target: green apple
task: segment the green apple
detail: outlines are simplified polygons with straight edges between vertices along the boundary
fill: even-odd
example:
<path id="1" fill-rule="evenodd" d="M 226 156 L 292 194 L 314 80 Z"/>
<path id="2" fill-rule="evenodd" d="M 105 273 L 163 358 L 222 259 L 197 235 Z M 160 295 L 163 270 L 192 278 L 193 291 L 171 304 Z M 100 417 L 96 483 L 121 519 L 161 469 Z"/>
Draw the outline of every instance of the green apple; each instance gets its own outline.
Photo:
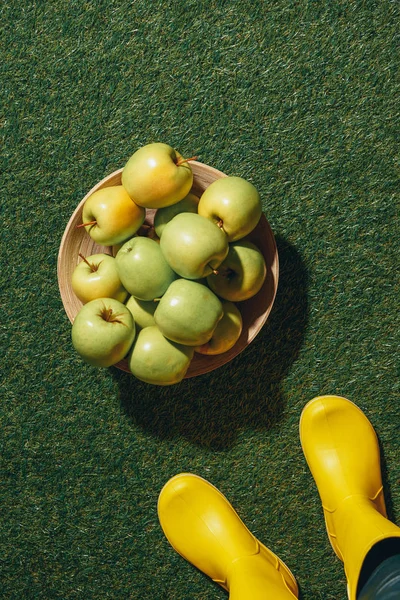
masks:
<path id="1" fill-rule="evenodd" d="M 182 212 L 197 213 L 197 208 L 199 200 L 199 197 L 190 192 L 185 198 L 177 203 L 167 207 L 161 208 L 157 210 L 154 219 L 154 228 L 157 235 L 160 239 L 165 226 L 173 217 Z"/>
<path id="2" fill-rule="evenodd" d="M 167 144 L 161 143 L 152 143 L 139 148 L 129 159 L 122 170 L 122 184 L 131 198 L 139 205 L 143 207 L 156 209 L 170 205 L 180 201 L 189 193 L 193 182 L 193 173 L 189 163 L 190 159 L 184 159 L 181 154 Z"/>
<path id="3" fill-rule="evenodd" d="M 221 298 L 235 302 L 247 300 L 256 294 L 261 288 L 266 277 L 267 269 L 263 255 L 256 245 L 250 241 L 240 240 L 229 245 L 229 251 L 226 258 L 219 268 L 217 274 L 212 274 L 207 277 L 207 282 L 210 288 Z"/>
<path id="4" fill-rule="evenodd" d="M 163 336 L 157 326 L 154 325 L 143 328 L 139 333 L 130 353 L 128 360 L 130 371 L 139 379 L 147 383 L 163 386 L 179 383 L 184 377 L 190 365 L 194 352 L 193 348 L 172 342 Z"/>
<path id="5" fill-rule="evenodd" d="M 157 302 L 153 300 L 154 301 L 146 301 L 140 300 L 131 295 L 126 303 L 126 307 L 130 310 L 134 319 L 137 331 L 144 328 L 155 324 L 154 313 L 157 307 Z"/>
<path id="6" fill-rule="evenodd" d="M 228 242 L 227 237 L 217 225 L 208 219 L 195 213 L 180 213 L 165 225 L 160 242 L 160 246 L 164 256 L 172 269 L 182 277 L 189 279 L 199 279 L 208 275 L 217 269 L 228 253 Z"/>
<path id="7" fill-rule="evenodd" d="M 121 184 L 99 189 L 89 196 L 85 202 L 82 214 L 82 224 L 77 227 L 84 227 L 91 237 L 97 244 L 107 246 L 112 246 L 126 241 L 133 236 L 145 220 L 145 209 L 139 206 L 133 202 Z"/>
<path id="8" fill-rule="evenodd" d="M 128 293 L 122 284 L 118 274 L 115 258 L 106 254 L 102 253 L 85 257 L 81 254 L 78 254 L 82 259 L 73 271 L 71 283 L 73 291 L 83 304 L 95 299 L 107 297 L 116 299 L 123 303 L 128 298 Z"/>
<path id="9" fill-rule="evenodd" d="M 231 349 L 235 344 L 241 335 L 243 323 L 241 313 L 235 304 L 225 300 L 222 304 L 224 312 L 222 319 L 218 323 L 210 340 L 206 344 L 194 348 L 196 352 L 207 355 L 214 355 L 223 353 Z"/>
<path id="10" fill-rule="evenodd" d="M 122 283 L 129 293 L 139 299 L 149 301 L 162 296 L 172 282 L 176 277 L 176 275 L 165 259 L 157 242 L 147 237 L 136 236 L 124 244 L 115 257 L 119 276 Z"/>
<path id="11" fill-rule="evenodd" d="M 239 240 L 248 234 L 255 228 L 258 223 L 262 213 L 262 206 L 260 196 L 255 186 L 246 180 L 240 177 L 224 177 L 216 180 L 208 186 L 200 198 L 198 206 L 198 214 L 208 218 L 215 223 L 226 233 L 229 242 Z"/>
<path id="12" fill-rule="evenodd" d="M 169 287 L 158 303 L 154 316 L 155 321 L 163 335 L 169 339 L 178 343 L 193 346 L 200 346 L 206 343 L 211 337 L 219 321 L 223 315 L 222 304 L 215 294 L 204 284 L 186 279 L 176 279 Z"/>
<path id="13" fill-rule="evenodd" d="M 133 343 L 135 335 L 135 325 L 133 317 L 125 305 L 113 298 L 102 298 L 90 301 L 83 306 L 75 317 L 72 327 L 72 342 L 75 349 L 86 362 L 96 367 L 108 367 L 117 363 L 127 355 Z"/>

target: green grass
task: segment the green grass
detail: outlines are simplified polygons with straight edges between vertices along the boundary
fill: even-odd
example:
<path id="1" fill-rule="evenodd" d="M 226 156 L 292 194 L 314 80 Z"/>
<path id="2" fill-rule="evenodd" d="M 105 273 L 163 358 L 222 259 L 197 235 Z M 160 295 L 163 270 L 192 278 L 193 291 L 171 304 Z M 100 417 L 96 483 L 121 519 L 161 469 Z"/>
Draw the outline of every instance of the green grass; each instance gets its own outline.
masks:
<path id="1" fill-rule="evenodd" d="M 215 1 L 34 2 L 7 0 L 0 6 L 1 27 L 1 258 L 1 406 L 0 587 L 6 599 L 223 599 L 227 594 L 171 550 L 159 527 L 156 509 L 158 494 L 169 477 L 186 470 L 207 478 L 227 496 L 250 529 L 288 563 L 299 583 L 303 600 L 346 599 L 344 571 L 327 540 L 318 496 L 298 441 L 298 420 L 304 404 L 317 394 L 334 393 L 349 397 L 367 413 L 380 438 L 385 486 L 390 517 L 400 525 L 399 408 L 399 138 L 399 10 L 397 2 L 358 0 L 331 2 L 277 0 L 266 3 Z M 143 384 L 116 369 L 97 370 L 83 364 L 71 348 L 70 327 L 59 296 L 56 269 L 58 248 L 66 224 L 77 203 L 96 182 L 122 165 L 141 144 L 161 140 L 229 174 L 246 177 L 260 190 L 264 211 L 277 238 L 281 272 L 277 298 L 269 321 L 250 347 L 222 369 L 166 389 Z"/>

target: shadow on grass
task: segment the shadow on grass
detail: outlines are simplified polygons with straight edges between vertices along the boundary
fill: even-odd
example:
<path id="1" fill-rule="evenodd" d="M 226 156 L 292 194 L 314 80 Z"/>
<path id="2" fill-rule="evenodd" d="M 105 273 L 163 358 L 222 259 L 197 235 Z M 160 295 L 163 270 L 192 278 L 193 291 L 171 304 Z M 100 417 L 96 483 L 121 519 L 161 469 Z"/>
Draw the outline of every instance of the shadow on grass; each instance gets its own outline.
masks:
<path id="1" fill-rule="evenodd" d="M 121 371 L 113 370 L 113 376 L 119 385 L 121 408 L 134 423 L 160 439 L 184 438 L 193 443 L 215 450 L 224 450 L 233 446 L 240 431 L 248 428 L 267 430 L 279 422 L 282 417 L 286 402 L 281 390 L 281 382 L 300 352 L 308 319 L 308 272 L 297 250 L 283 238 L 276 236 L 280 267 L 278 292 L 269 319 L 250 346 L 226 365 L 212 372 L 198 377 L 186 379 L 174 386 L 163 387 L 148 385 Z"/>

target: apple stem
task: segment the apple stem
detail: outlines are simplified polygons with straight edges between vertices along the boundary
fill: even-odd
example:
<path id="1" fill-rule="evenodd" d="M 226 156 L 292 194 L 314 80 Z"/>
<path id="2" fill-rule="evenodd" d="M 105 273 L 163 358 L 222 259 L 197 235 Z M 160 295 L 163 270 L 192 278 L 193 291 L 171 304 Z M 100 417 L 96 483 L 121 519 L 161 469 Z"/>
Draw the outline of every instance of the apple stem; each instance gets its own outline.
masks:
<path id="1" fill-rule="evenodd" d="M 214 275 L 216 275 L 220 272 L 218 270 L 214 269 L 211 265 L 211 264 L 206 265 L 209 267 Z"/>
<path id="2" fill-rule="evenodd" d="M 198 158 L 198 156 L 192 156 L 194 157 L 186 158 L 181 157 L 177 160 L 176 165 L 179 166 L 186 162 L 191 162 L 189 161 L 197 160 Z"/>
<path id="3" fill-rule="evenodd" d="M 154 238 L 154 225 L 143 223 L 142 225 L 137 232 L 139 236 Z"/>
<path id="4" fill-rule="evenodd" d="M 88 265 L 93 272 L 95 272 L 97 269 L 97 267 L 89 262 L 86 258 L 86 257 L 79 253 L 79 257 Z"/>
<path id="5" fill-rule="evenodd" d="M 101 311 L 100 315 L 105 321 L 117 323 L 125 325 L 118 317 L 121 315 L 115 314 L 114 315 L 112 308 L 108 308 L 104 307 Z"/>
<path id="6" fill-rule="evenodd" d="M 221 229 L 223 229 L 223 220 L 221 219 L 219 219 L 218 223 L 217 221 L 217 226 Z"/>
<path id="7" fill-rule="evenodd" d="M 75 227 L 79 228 L 85 227 L 87 226 L 91 226 L 97 224 L 97 221 L 95 220 L 90 222 L 79 224 Z"/>

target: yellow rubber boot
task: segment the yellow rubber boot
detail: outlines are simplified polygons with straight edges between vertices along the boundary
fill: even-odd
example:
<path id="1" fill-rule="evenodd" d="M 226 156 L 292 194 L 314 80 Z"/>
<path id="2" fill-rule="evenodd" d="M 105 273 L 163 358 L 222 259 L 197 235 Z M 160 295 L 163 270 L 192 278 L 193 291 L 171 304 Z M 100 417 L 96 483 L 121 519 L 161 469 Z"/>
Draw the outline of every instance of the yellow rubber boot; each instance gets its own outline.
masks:
<path id="1" fill-rule="evenodd" d="M 255 538 L 241 520 L 229 502 L 216 488 L 201 477 L 188 473 L 182 473 L 169 480 L 161 491 L 158 502 L 158 513 L 161 526 L 169 542 L 178 553 L 230 593 L 230 600 L 263 600 L 270 598 L 276 600 L 291 600 L 298 597 L 298 589 L 294 576 L 282 561 Z"/>
<path id="2" fill-rule="evenodd" d="M 348 596 L 350 600 L 355 600 L 359 591 L 360 575 L 363 564 L 369 552 L 380 542 L 392 540 L 392 544 L 396 551 L 400 552 L 400 529 L 387 519 L 381 474 L 379 448 L 376 434 L 371 424 L 365 415 L 355 404 L 344 398 L 336 396 L 321 396 L 310 401 L 303 410 L 300 421 L 300 438 L 305 457 L 318 489 L 322 504 L 328 536 L 335 553 L 343 562 L 346 575 Z"/>

